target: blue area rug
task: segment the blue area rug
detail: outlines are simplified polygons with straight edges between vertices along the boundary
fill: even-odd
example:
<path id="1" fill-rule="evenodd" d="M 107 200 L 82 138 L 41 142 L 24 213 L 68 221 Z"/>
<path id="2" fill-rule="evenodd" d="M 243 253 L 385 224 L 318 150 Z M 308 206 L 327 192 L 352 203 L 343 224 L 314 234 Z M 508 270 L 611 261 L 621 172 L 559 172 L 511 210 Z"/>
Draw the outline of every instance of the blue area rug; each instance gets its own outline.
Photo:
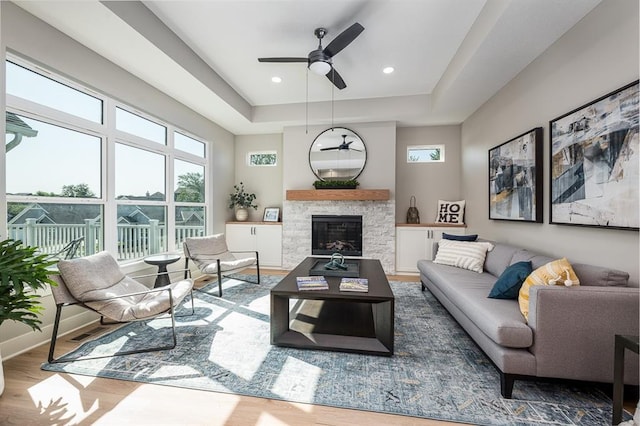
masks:
<path id="1" fill-rule="evenodd" d="M 232 279 L 225 280 L 223 299 L 218 298 L 216 284 L 206 287 L 213 295 L 195 291 L 196 315 L 177 318 L 178 344 L 174 350 L 59 364 L 42 364 L 45 370 L 237 394 L 282 400 L 397 414 L 434 419 L 488 425 L 611 425 L 611 399 L 599 389 L 589 385 L 516 381 L 512 400 L 500 398 L 498 373 L 483 353 L 428 291 L 422 292 L 419 283 L 391 282 L 395 298 L 395 354 L 392 358 L 333 352 L 281 348 L 270 345 L 269 308 L 269 290 L 283 277 L 263 276 L 261 286 Z M 72 355 L 98 355 L 166 340 L 170 329 L 168 318 L 125 325 L 78 348 Z M 183 306 L 179 313 L 188 312 Z"/>

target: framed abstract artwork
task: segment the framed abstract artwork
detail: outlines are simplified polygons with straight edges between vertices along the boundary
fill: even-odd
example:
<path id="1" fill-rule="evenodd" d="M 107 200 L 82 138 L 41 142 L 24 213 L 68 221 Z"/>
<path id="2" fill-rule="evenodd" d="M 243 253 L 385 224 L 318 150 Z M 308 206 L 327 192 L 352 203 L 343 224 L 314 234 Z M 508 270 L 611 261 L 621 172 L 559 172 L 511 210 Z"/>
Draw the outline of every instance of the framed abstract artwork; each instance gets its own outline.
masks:
<path id="1" fill-rule="evenodd" d="M 638 80 L 551 121 L 550 128 L 550 223 L 557 224 L 603 227 L 613 229 L 638 230 L 640 224 L 639 167 L 640 163 L 639 140 L 639 91 Z"/>
<path id="2" fill-rule="evenodd" d="M 531 130 L 489 150 L 489 219 L 542 223 L 542 167 L 543 131 L 542 126 Z"/>

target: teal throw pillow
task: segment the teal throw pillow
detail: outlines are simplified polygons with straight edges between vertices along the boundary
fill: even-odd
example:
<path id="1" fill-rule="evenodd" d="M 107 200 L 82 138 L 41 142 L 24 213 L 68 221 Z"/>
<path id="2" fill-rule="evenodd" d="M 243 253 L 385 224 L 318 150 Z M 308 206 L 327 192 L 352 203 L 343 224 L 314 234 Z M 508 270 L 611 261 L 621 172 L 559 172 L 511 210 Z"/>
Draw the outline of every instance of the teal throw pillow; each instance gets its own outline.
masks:
<path id="1" fill-rule="evenodd" d="M 443 239 L 451 240 L 456 241 L 461 241 L 474 242 L 477 240 L 478 236 L 477 234 L 465 235 L 459 235 L 443 233 L 442 236 Z"/>
<path id="2" fill-rule="evenodd" d="M 506 268 L 494 285 L 489 294 L 488 298 L 505 299 L 517 299 L 518 297 L 519 291 L 524 281 L 532 272 L 532 265 L 530 261 L 522 261 L 513 264 Z"/>

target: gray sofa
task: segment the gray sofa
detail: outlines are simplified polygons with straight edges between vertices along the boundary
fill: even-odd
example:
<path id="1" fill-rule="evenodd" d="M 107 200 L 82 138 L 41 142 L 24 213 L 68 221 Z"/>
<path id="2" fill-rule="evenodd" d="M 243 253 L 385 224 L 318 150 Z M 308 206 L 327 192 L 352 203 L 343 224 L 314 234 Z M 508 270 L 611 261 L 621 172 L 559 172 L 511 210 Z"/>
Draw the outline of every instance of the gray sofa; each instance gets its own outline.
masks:
<path id="1" fill-rule="evenodd" d="M 517 300 L 491 299 L 487 297 L 495 281 L 509 265 L 521 261 L 531 261 L 533 270 L 555 259 L 513 246 L 492 242 L 495 246 L 487 255 L 482 273 L 434 263 L 430 260 L 418 260 L 423 292 L 426 287 L 442 304 L 493 362 L 500 374 L 502 397 L 511 398 L 514 380 L 540 377 L 611 383 L 613 379 L 614 334 L 638 335 L 639 323 L 639 288 L 627 286 L 629 275 L 625 272 L 585 264 L 571 263 L 580 281 L 579 287 L 549 286 L 533 286 L 530 290 L 529 322 L 521 314 Z M 625 359 L 625 383 L 638 385 L 638 356 L 627 351 Z"/>

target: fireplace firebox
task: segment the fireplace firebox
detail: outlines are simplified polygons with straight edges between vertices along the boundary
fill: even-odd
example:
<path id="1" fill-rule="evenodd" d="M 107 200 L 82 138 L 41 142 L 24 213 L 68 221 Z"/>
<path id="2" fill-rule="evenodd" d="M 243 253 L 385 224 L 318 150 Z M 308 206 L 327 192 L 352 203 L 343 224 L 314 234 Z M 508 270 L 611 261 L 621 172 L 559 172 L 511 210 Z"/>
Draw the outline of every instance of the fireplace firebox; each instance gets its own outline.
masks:
<path id="1" fill-rule="evenodd" d="M 329 255 L 337 252 L 347 256 L 362 256 L 362 216 L 356 215 L 312 215 L 312 255 Z"/>

